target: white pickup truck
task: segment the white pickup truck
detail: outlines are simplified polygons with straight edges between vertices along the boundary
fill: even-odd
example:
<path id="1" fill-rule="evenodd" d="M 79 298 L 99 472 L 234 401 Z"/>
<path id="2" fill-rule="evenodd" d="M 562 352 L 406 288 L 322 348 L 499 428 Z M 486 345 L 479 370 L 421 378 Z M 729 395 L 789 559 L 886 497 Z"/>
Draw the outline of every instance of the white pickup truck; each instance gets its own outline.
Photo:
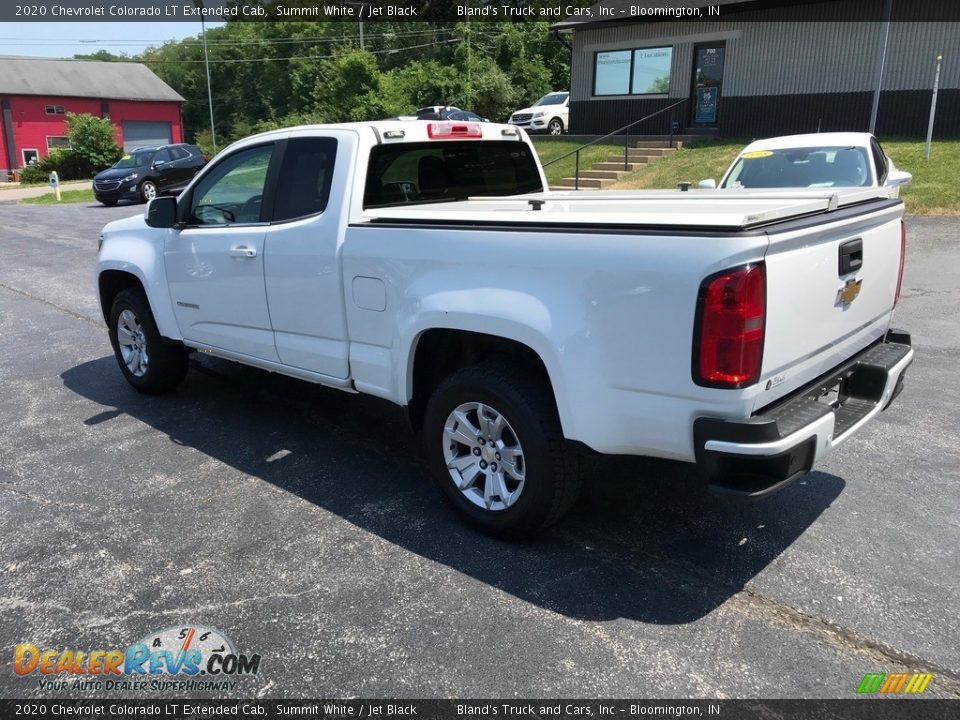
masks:
<path id="1" fill-rule="evenodd" d="M 889 328 L 900 289 L 905 251 L 902 203 L 882 188 L 838 191 L 587 193 L 551 193 L 526 132 L 508 125 L 418 121 L 287 128 L 238 141 L 215 158 L 177 198 L 157 197 L 140 216 L 109 223 L 102 232 L 97 271 L 98 296 L 120 369 L 133 388 L 146 393 L 170 391 L 185 378 L 188 352 L 199 351 L 338 389 L 375 395 L 407 408 L 413 428 L 422 435 L 428 465 L 448 498 L 472 523 L 493 534 L 512 537 L 534 533 L 559 518 L 576 498 L 582 452 L 643 455 L 696 463 L 714 490 L 750 497 L 771 493 L 805 472 L 893 401 L 913 356 L 909 333 Z"/>

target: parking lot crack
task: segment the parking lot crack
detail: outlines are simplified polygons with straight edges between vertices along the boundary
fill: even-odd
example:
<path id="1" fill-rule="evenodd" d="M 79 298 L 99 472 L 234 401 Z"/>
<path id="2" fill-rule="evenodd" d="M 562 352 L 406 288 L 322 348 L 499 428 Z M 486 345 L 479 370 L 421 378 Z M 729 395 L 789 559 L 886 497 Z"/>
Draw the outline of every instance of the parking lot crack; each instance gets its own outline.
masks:
<path id="1" fill-rule="evenodd" d="M 10 291 L 28 299 L 36 301 L 69 315 L 74 318 L 97 327 L 101 327 L 102 323 L 96 320 L 54 303 L 41 297 L 0 282 L 0 288 Z"/>

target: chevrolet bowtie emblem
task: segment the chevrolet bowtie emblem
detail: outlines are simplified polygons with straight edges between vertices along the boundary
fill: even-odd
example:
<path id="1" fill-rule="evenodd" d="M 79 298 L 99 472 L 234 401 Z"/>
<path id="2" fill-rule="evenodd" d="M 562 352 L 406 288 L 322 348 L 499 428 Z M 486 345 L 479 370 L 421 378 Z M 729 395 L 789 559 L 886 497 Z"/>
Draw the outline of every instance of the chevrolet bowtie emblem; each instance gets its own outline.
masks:
<path id="1" fill-rule="evenodd" d="M 849 279 L 842 288 L 838 290 L 836 298 L 836 304 L 841 305 L 848 305 L 854 301 L 861 290 L 862 280 Z"/>

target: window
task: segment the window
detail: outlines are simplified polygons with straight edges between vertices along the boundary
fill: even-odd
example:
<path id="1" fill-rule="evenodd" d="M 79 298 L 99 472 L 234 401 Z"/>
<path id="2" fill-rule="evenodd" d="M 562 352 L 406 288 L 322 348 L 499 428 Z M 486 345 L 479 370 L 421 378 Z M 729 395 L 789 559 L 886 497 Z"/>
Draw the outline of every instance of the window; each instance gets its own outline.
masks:
<path id="1" fill-rule="evenodd" d="M 463 200 L 472 196 L 504 196 L 543 191 L 543 187 L 536 163 L 528 146 L 515 141 L 485 141 L 470 140 L 378 145 L 372 149 L 365 191 L 364 208 L 379 207 L 410 203 L 424 203 Z"/>
<path id="2" fill-rule="evenodd" d="M 186 159 L 190 157 L 190 153 L 184 149 L 179 147 L 172 147 L 168 149 L 174 160 L 181 160 Z"/>
<path id="3" fill-rule="evenodd" d="M 58 148 L 70 148 L 70 143 L 69 138 L 62 136 L 47 136 L 47 147 L 48 151 Z"/>
<path id="4" fill-rule="evenodd" d="M 35 149 L 23 149 L 21 152 L 24 167 L 35 164 L 38 161 L 39 157 L 38 151 Z"/>
<path id="5" fill-rule="evenodd" d="M 871 148 L 876 168 L 877 178 L 877 185 L 881 186 L 886 182 L 889 172 L 889 168 L 886 156 L 879 144 L 875 139 L 871 139 Z"/>
<path id="6" fill-rule="evenodd" d="M 65 114 L 65 107 L 61 105 L 45 105 L 45 113 L 49 115 L 61 115 Z"/>
<path id="7" fill-rule="evenodd" d="M 163 148 L 158 150 L 152 159 L 152 164 L 163 164 L 171 161 L 176 158 L 169 148 Z"/>
<path id="8" fill-rule="evenodd" d="M 273 216 L 274 221 L 289 220 L 316 214 L 325 210 L 329 195 L 336 155 L 337 141 L 332 138 L 311 137 L 290 139 L 286 147 L 277 185 L 276 204 Z"/>
<path id="9" fill-rule="evenodd" d="M 823 188 L 869 186 L 871 181 L 868 158 L 865 149 L 860 147 L 815 147 L 752 151 L 743 153 L 737 160 L 723 187 L 764 188 Z"/>
<path id="10" fill-rule="evenodd" d="M 233 153 L 218 163 L 216 167 L 202 179 L 192 194 L 188 223 L 198 225 L 221 225 L 243 223 L 255 223 L 260 221 L 262 198 L 267 172 L 274 149 L 273 143 L 246 149 Z"/>
<path id="11" fill-rule="evenodd" d="M 661 94 L 669 94 L 673 47 L 659 47 L 597 52 L 595 59 L 594 95 Z"/>

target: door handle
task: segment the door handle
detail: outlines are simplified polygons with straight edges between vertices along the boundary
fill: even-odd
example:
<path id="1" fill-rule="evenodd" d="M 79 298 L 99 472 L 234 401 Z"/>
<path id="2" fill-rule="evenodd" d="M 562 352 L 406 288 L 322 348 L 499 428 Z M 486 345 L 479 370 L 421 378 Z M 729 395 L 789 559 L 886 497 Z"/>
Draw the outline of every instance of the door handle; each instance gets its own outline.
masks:
<path id="1" fill-rule="evenodd" d="M 253 258 L 257 256 L 257 249 L 245 246 L 235 246 L 230 249 L 229 254 L 231 257 L 244 258 Z"/>

